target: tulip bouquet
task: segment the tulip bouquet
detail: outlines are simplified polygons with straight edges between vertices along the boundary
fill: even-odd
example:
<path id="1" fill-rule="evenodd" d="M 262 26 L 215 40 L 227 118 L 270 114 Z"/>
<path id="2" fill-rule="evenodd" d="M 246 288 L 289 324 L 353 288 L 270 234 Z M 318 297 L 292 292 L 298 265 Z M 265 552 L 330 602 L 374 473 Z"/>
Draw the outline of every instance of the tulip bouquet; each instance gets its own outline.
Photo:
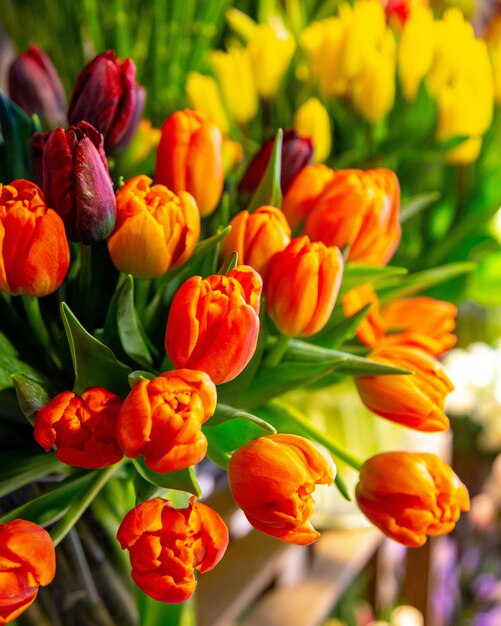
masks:
<path id="1" fill-rule="evenodd" d="M 454 345 L 455 305 L 421 294 L 471 270 L 470 264 L 453 263 L 408 274 L 408 268 L 389 264 L 401 242 L 403 218 L 430 206 L 429 194 L 401 202 L 399 176 L 372 152 L 326 166 L 326 134 L 279 126 L 271 101 L 295 48 L 269 26 L 253 37 L 256 25 L 233 13 L 233 23 L 249 30 L 248 48 L 214 51 L 214 67 L 224 90 L 229 67 L 241 71 L 243 98 L 224 97 L 231 119 L 203 109 L 215 93 L 213 76 L 190 76 L 186 88 L 190 98 L 203 94 L 200 106 L 171 112 L 157 132 L 143 119 L 146 91 L 136 80 L 136 63 L 109 50 L 96 55 L 78 75 L 68 106 L 56 69 L 43 51 L 35 46 L 15 59 L 9 70 L 9 95 L 0 95 L 0 362 L 2 494 L 0 525 L 0 624 L 16 620 L 54 576 L 54 546 L 59 546 L 63 574 L 76 567 L 90 592 L 89 624 L 150 623 L 179 623 L 200 575 L 216 566 L 225 553 L 230 533 L 221 516 L 206 503 L 196 475 L 216 466 L 227 472 L 231 494 L 253 527 L 282 541 L 306 546 L 320 536 L 311 523 L 315 485 L 333 485 L 348 499 L 354 496 L 362 512 L 386 534 L 407 546 L 422 546 L 427 537 L 450 532 L 468 504 L 467 490 L 451 469 L 435 455 L 393 450 L 362 460 L 287 401 L 287 391 L 327 389 L 336 404 L 336 383 L 353 378 L 362 401 L 374 414 L 410 429 L 435 433 L 450 428 L 442 405 L 452 386 L 438 357 Z M 264 121 L 252 122 L 257 107 L 245 84 L 249 57 L 261 62 L 258 87 Z M 100 594 L 92 580 L 88 558 L 97 552 L 107 564 L 107 585 Z M 133 607 L 108 600 L 132 582 L 138 587 L 139 619 Z M 345 96 L 364 111 L 376 73 Z M 347 489 L 337 462 L 361 472 L 354 495 Z M 460 145 L 453 141 L 441 148 L 440 159 Z M 382 49 L 393 46 L 383 23 Z M 305 108 L 296 120 L 313 119 Z M 42 623 L 47 605 L 34 622 Z"/>

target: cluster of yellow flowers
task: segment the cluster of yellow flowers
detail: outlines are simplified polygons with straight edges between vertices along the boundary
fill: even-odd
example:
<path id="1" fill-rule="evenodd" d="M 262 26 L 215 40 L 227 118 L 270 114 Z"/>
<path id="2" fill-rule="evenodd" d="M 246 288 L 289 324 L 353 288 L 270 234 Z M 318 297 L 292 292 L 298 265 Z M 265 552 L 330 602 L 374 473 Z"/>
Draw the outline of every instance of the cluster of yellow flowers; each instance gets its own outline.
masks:
<path id="1" fill-rule="evenodd" d="M 436 140 L 443 143 L 458 136 L 465 139 L 446 153 L 450 163 L 466 163 L 474 161 L 479 154 L 482 138 L 491 123 L 494 103 L 501 101 L 501 55 L 497 53 L 501 40 L 496 28 L 483 39 L 476 36 L 470 23 L 457 8 L 447 9 L 441 18 L 436 18 L 431 9 L 420 2 L 410 3 L 405 21 L 391 16 L 379 0 L 357 0 L 353 5 L 341 4 L 337 15 L 313 22 L 296 34 L 297 42 L 280 19 L 268 24 L 257 24 L 236 10 L 231 10 L 228 16 L 230 25 L 242 43 L 232 42 L 226 51 L 213 51 L 210 58 L 211 76 L 193 72 L 189 76 L 186 89 L 192 106 L 202 111 L 226 133 L 231 133 L 233 125 L 246 125 L 257 116 L 260 98 L 265 102 L 276 95 L 294 58 L 295 68 L 291 75 L 303 84 L 303 102 L 296 111 L 292 124 L 299 135 L 312 137 L 315 148 L 315 162 L 326 161 L 331 151 L 331 120 L 327 111 L 331 99 L 341 99 L 372 124 L 384 119 L 394 107 L 397 88 L 411 107 L 422 83 L 437 106 Z"/>

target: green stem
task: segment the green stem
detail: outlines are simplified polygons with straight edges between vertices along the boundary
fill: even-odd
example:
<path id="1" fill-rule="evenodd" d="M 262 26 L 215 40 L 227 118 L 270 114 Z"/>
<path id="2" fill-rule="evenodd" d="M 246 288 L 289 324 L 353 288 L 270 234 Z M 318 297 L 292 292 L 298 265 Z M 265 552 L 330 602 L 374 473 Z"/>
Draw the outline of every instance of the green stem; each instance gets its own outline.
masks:
<path id="1" fill-rule="evenodd" d="M 57 546 L 73 527 L 100 491 L 115 472 L 120 465 L 116 464 L 96 472 L 96 479 L 90 485 L 81 498 L 74 502 L 70 507 L 64 516 L 51 531 L 51 535 L 54 545 Z"/>
<path id="2" fill-rule="evenodd" d="M 287 350 L 291 338 L 284 335 L 280 335 L 270 351 L 265 361 L 264 365 L 267 367 L 276 367 L 282 360 Z"/>
<path id="3" fill-rule="evenodd" d="M 141 280 L 137 279 L 134 281 L 135 291 L 135 308 L 139 315 L 142 315 L 146 308 L 148 304 L 148 298 L 150 290 L 151 280 Z"/>
<path id="4" fill-rule="evenodd" d="M 62 369 L 62 362 L 58 355 L 54 349 L 50 335 L 46 325 L 43 319 L 38 298 L 29 296 L 22 296 L 23 307 L 29 324 L 40 345 L 48 354 L 52 362 L 58 369 Z"/>

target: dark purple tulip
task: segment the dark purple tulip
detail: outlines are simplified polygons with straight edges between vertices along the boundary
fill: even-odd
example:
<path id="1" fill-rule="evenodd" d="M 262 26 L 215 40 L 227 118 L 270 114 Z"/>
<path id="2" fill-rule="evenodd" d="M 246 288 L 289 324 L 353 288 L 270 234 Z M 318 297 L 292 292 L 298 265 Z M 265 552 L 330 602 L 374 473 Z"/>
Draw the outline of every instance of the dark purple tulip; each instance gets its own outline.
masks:
<path id="1" fill-rule="evenodd" d="M 98 55 L 85 67 L 78 77 L 69 108 L 68 117 L 70 123 L 75 124 L 84 120 L 93 125 L 97 130 L 103 134 L 106 149 L 113 149 L 121 146 L 123 140 L 131 137 L 141 118 L 144 101 L 144 97 L 138 96 L 138 86 L 135 81 L 136 75 L 136 67 L 132 60 L 126 58 L 122 63 L 115 55 L 115 51 L 109 50 Z"/>
<path id="2" fill-rule="evenodd" d="M 12 63 L 9 69 L 9 92 L 11 99 L 30 115 L 37 114 L 43 125 L 48 128 L 53 128 L 57 126 L 66 124 L 66 97 L 58 73 L 50 60 L 42 50 L 35 46 L 31 46 L 27 51 L 19 55 Z"/>
<path id="3" fill-rule="evenodd" d="M 310 138 L 303 138 L 298 135 L 291 129 L 283 131 L 282 153 L 281 188 L 284 194 L 294 178 L 302 168 L 310 164 L 312 160 L 313 152 L 313 146 Z M 259 184 L 265 172 L 273 150 L 275 138 L 273 137 L 265 141 L 258 153 L 254 156 L 242 178 L 238 186 L 239 193 L 244 200 L 249 198 L 253 195 Z"/>
<path id="4" fill-rule="evenodd" d="M 64 222 L 68 238 L 73 241 L 81 241 L 88 244 L 103 240 L 113 231 L 116 218 L 116 200 L 103 146 L 103 136 L 87 122 L 82 122 L 65 130 L 61 128 L 54 130 L 46 140 L 43 155 L 43 188 L 47 204 L 59 214 Z"/>

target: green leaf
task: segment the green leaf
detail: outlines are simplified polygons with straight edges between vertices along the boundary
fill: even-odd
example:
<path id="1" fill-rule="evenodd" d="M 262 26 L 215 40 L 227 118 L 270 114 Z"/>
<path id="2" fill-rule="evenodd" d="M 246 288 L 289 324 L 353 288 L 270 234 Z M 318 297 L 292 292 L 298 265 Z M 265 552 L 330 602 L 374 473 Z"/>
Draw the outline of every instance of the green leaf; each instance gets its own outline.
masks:
<path id="1" fill-rule="evenodd" d="M 275 429 L 265 421 L 252 414 L 224 404 L 218 403 L 214 415 L 204 424 L 208 427 L 213 427 L 231 420 L 238 419 L 243 419 L 254 423 L 264 430 L 267 430 L 271 433 L 276 433 Z"/>
<path id="2" fill-rule="evenodd" d="M 393 278 L 400 278 L 406 275 L 408 270 L 406 268 L 389 266 L 383 267 L 378 267 L 353 263 L 347 263 L 344 269 L 340 292 L 341 296 L 354 288 L 364 284 L 369 283 L 374 286 L 380 281 Z"/>
<path id="3" fill-rule="evenodd" d="M 263 176 L 254 194 L 251 199 L 247 208 L 248 212 L 251 213 L 261 206 L 269 206 L 280 207 L 282 202 L 282 193 L 280 184 L 282 164 L 282 148 L 283 132 L 280 128 L 276 134 L 273 150 Z"/>
<path id="4" fill-rule="evenodd" d="M 187 264 L 183 265 L 181 269 L 185 267 L 193 261 L 197 260 L 215 249 L 231 230 L 231 226 L 227 226 L 221 229 L 215 234 L 209 238 L 203 240 L 197 243 L 193 252 L 190 258 L 187 262 Z M 174 272 L 177 270 L 173 270 Z"/>
<path id="5" fill-rule="evenodd" d="M 132 459 L 132 462 L 137 471 L 144 479 L 152 484 L 165 489 L 171 489 L 183 491 L 191 493 L 198 497 L 202 495 L 200 487 L 196 479 L 195 471 L 193 467 L 189 467 L 185 469 L 175 472 L 171 472 L 163 474 L 150 470 L 145 464 L 142 458 Z"/>
<path id="6" fill-rule="evenodd" d="M 440 192 L 436 191 L 432 192 L 426 192 L 412 197 L 402 201 L 399 219 L 402 224 L 412 217 L 434 204 L 440 197 Z"/>
<path id="7" fill-rule="evenodd" d="M 342 496 L 342 497 L 348 501 L 352 501 L 352 499 L 349 492 L 345 482 L 339 472 L 340 471 L 337 471 L 334 482 L 338 490 Z"/>
<path id="8" fill-rule="evenodd" d="M 366 317 L 372 305 L 368 304 L 359 311 L 350 317 L 344 317 L 339 323 L 326 327 L 321 331 L 308 340 L 313 344 L 332 349 L 337 348 L 347 341 L 353 339 L 360 324 Z"/>
<path id="9" fill-rule="evenodd" d="M 54 395 L 53 391 L 47 386 L 21 374 L 15 374 L 11 376 L 19 404 L 22 411 L 26 418 L 33 424 L 36 413 L 48 403 Z"/>
<path id="10" fill-rule="evenodd" d="M 53 452 L 46 453 L 40 450 L 38 454 L 31 451 L 19 450 L 9 452 L 2 452 L 0 459 L 2 470 L 0 481 L 0 496 L 3 496 L 16 490 L 26 485 L 34 482 L 50 474 L 67 474 L 72 471 L 72 468 L 58 460 Z"/>
<path id="11" fill-rule="evenodd" d="M 4 389 L 12 388 L 13 384 L 12 377 L 13 374 L 22 374 L 36 380 L 42 380 L 45 378 L 32 367 L 28 364 L 17 358 L 17 355 L 13 354 L 9 351 L 3 351 L 1 345 L 0 350 L 0 391 Z"/>
<path id="12" fill-rule="evenodd" d="M 0 90 L 0 127 L 1 131 L 0 152 L 0 182 L 7 184 L 16 179 L 32 179 L 30 151 L 33 133 L 40 129 L 34 119 L 28 117 L 24 111 L 11 100 Z"/>
<path id="13" fill-rule="evenodd" d="M 476 302 L 485 307 L 497 307 L 501 306 L 501 252 L 496 251 L 487 253 L 479 259 L 477 269 L 470 275 L 468 283 L 468 296 Z"/>
<path id="14" fill-rule="evenodd" d="M 208 452 L 208 457 L 215 463 L 226 469 L 226 467 L 233 451 L 234 451 L 249 441 L 258 437 L 271 434 L 270 430 L 270 426 L 265 419 L 256 422 L 241 418 L 235 418 L 212 427 L 208 426 L 210 420 L 203 425 L 202 429 L 208 440 L 209 445 Z"/>
<path id="15" fill-rule="evenodd" d="M 132 389 L 136 384 L 142 380 L 153 380 L 156 376 L 156 374 L 147 371 L 141 370 L 135 370 L 128 375 L 129 384 Z"/>
<path id="16" fill-rule="evenodd" d="M 226 275 L 236 267 L 238 263 L 238 252 L 233 252 L 224 262 L 222 266 L 219 269 L 217 273 L 220 275 Z"/>
<path id="17" fill-rule="evenodd" d="M 131 371 L 129 367 L 118 361 L 111 350 L 84 329 L 64 301 L 61 305 L 61 314 L 71 353 L 75 375 L 74 392 L 81 394 L 86 389 L 93 386 L 101 386 L 118 395 L 127 395 L 129 388 L 127 376 Z"/>

